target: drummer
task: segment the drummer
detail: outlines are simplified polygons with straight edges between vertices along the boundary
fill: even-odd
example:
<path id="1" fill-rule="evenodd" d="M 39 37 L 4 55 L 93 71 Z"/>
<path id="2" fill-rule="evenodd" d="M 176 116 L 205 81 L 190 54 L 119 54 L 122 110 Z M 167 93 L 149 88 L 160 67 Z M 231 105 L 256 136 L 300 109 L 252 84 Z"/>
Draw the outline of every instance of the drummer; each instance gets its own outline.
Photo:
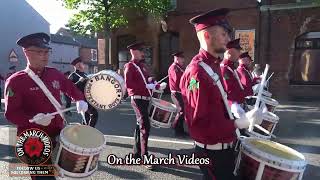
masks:
<path id="1" fill-rule="evenodd" d="M 237 69 L 237 71 L 239 75 L 241 83 L 244 88 L 244 93 L 245 97 L 248 96 L 253 96 L 253 91 L 252 87 L 256 84 L 260 82 L 261 78 L 259 76 L 254 78 L 252 76 L 249 69 L 252 62 L 253 62 L 248 52 L 243 52 L 239 57 L 239 65 Z"/>
<path id="2" fill-rule="evenodd" d="M 127 47 L 130 52 L 132 57 L 130 61 L 125 65 L 124 76 L 128 94 L 131 98 L 131 104 L 135 112 L 137 120 L 137 123 L 134 134 L 135 142 L 133 149 L 134 157 L 137 158 L 142 158 L 146 155 L 148 155 L 148 139 L 151 126 L 148 114 L 148 109 L 149 103 L 151 99 L 151 90 L 158 89 L 162 90 L 166 88 L 166 83 L 157 84 L 150 76 L 150 72 L 148 72 L 143 62 L 145 57 L 143 50 L 144 46 L 144 42 L 137 42 L 132 44 Z M 146 168 L 152 170 L 154 166 L 150 165 L 145 165 Z"/>
<path id="3" fill-rule="evenodd" d="M 181 79 L 180 84 L 181 93 L 183 98 L 185 110 L 185 116 L 189 131 L 190 136 L 195 142 L 195 153 L 200 156 L 205 158 L 209 158 L 211 163 L 208 165 L 199 165 L 203 175 L 203 179 L 231 180 L 235 178 L 233 174 L 235 160 L 234 153 L 232 146 L 236 139 L 235 132 L 235 128 L 248 128 L 250 117 L 233 120 L 228 103 L 224 96 L 224 91 L 220 81 L 221 79 L 220 64 L 221 60 L 218 55 L 224 52 L 227 44 L 230 40 L 229 35 L 231 28 L 226 20 L 226 16 L 230 10 L 224 8 L 207 12 L 194 17 L 189 22 L 194 25 L 200 45 L 199 53 L 195 56 L 187 67 Z M 215 73 L 217 78 L 214 81 L 204 68 L 204 64 Z M 253 110 L 252 114 L 255 115 Z"/>
<path id="4" fill-rule="evenodd" d="M 184 125 L 183 127 L 184 121 L 184 109 L 183 100 L 181 95 L 181 91 L 179 87 L 181 77 L 184 71 L 184 62 L 185 62 L 183 53 L 184 52 L 180 51 L 173 54 L 171 55 L 174 57 L 174 61 L 169 68 L 168 72 L 169 82 L 169 86 L 171 93 L 171 98 L 174 103 L 178 109 L 177 114 L 173 123 L 173 127 L 175 131 L 175 135 L 178 136 L 186 136 L 186 134 L 184 131 Z"/>
<path id="5" fill-rule="evenodd" d="M 68 79 L 70 79 L 77 87 L 80 91 L 84 92 L 85 86 L 88 79 L 87 75 L 85 72 L 87 65 L 83 63 L 81 57 L 76 57 L 71 63 L 71 64 L 74 68 L 74 71 L 69 75 Z M 85 120 L 86 122 L 83 121 L 82 124 L 88 125 L 94 128 L 98 120 L 98 112 L 94 107 L 89 104 L 88 105 L 88 110 L 85 114 Z M 67 105 L 70 105 L 70 103 L 67 103 Z"/>
<path id="6" fill-rule="evenodd" d="M 15 73 L 7 79 L 5 86 L 5 114 L 6 119 L 17 126 L 17 131 L 18 135 L 25 130 L 32 128 L 36 128 L 45 131 L 50 137 L 54 148 L 56 146 L 56 142 L 55 138 L 59 135 L 64 123 L 63 118 L 59 115 L 45 116 L 45 114 L 57 111 L 54 105 L 49 100 L 47 96 L 43 91 L 24 70 Z M 43 82 L 47 87 L 52 95 L 61 106 L 60 91 L 64 92 L 72 98 L 76 103 L 78 113 L 87 111 L 88 106 L 84 99 L 83 93 L 77 89 L 75 85 L 56 69 L 49 67 L 47 67 L 49 55 L 51 53 L 51 49 L 49 46 L 50 36 L 45 33 L 35 33 L 22 37 L 16 43 L 21 46 L 27 61 L 27 65 L 26 68 L 32 70 Z M 55 179 L 54 177 L 38 176 L 32 176 L 32 179 Z M 28 121 L 36 117 L 37 117 L 37 121 L 31 123 Z M 45 163 L 48 164 L 52 164 L 51 159 Z"/>
<path id="7" fill-rule="evenodd" d="M 243 104 L 245 100 L 244 91 L 236 70 L 236 64 L 240 55 L 241 47 L 239 43 L 241 39 L 236 39 L 234 40 L 229 42 L 226 46 L 226 51 L 224 54 L 224 59 L 221 64 L 221 71 L 225 88 L 228 98 L 229 104 L 231 107 L 231 112 L 237 117 L 239 117 L 245 113 L 243 109 Z"/>

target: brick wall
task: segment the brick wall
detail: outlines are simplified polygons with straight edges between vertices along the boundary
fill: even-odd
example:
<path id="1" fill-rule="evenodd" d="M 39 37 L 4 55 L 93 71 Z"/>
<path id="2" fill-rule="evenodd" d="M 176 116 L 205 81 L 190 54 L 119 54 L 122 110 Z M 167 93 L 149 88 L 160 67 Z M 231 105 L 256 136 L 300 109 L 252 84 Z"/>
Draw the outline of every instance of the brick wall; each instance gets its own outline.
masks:
<path id="1" fill-rule="evenodd" d="M 319 88 L 315 86 L 289 86 L 289 75 L 294 58 L 294 48 L 295 38 L 305 32 L 314 31 L 320 31 L 320 24 L 318 20 L 320 14 L 319 12 L 320 8 L 308 8 L 306 9 L 298 9 L 275 11 L 271 11 L 270 18 L 270 24 L 271 24 L 269 40 L 263 41 L 261 50 L 262 54 L 262 62 L 270 64 L 271 68 L 270 71 L 275 73 L 272 79 L 271 88 L 272 91 L 275 96 L 281 98 L 307 97 L 315 97 L 320 96 L 319 92 Z M 263 26 L 261 35 L 268 36 L 268 28 L 265 26 Z M 268 17 L 267 12 L 265 12 L 263 21 L 268 21 Z M 311 21 L 308 21 L 308 17 L 312 19 Z M 263 23 L 266 25 L 269 23 L 265 22 Z M 267 47 L 270 42 L 269 48 Z"/>

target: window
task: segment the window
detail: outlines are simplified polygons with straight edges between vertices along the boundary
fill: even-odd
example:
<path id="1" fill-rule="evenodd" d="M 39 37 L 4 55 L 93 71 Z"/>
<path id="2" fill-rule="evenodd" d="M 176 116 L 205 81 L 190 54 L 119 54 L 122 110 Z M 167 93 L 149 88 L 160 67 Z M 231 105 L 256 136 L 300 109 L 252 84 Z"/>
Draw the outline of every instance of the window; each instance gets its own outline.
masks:
<path id="1" fill-rule="evenodd" d="M 177 0 L 170 0 L 171 2 L 171 7 L 173 7 L 169 10 L 174 11 L 176 8 L 177 10 Z"/>
<path id="2" fill-rule="evenodd" d="M 320 72 L 317 67 L 320 67 L 320 32 L 308 32 L 301 35 L 296 38 L 294 56 L 293 63 L 290 76 L 290 84 L 297 85 L 320 85 Z"/>
<path id="3" fill-rule="evenodd" d="M 97 50 L 95 49 L 91 49 L 91 61 L 97 61 Z"/>

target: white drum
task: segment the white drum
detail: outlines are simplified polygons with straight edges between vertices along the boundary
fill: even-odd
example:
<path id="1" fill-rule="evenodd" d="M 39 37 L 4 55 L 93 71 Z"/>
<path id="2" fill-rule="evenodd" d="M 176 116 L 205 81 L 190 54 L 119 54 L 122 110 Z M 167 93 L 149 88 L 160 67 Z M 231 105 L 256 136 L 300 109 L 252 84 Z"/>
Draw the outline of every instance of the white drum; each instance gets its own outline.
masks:
<path id="1" fill-rule="evenodd" d="M 157 90 L 155 88 L 152 92 L 152 97 L 157 99 L 161 99 L 162 95 L 164 91 L 165 90 L 159 90 L 161 89 Z"/>
<path id="2" fill-rule="evenodd" d="M 254 95 L 257 95 L 259 91 L 260 85 L 261 84 L 257 84 L 253 86 L 253 89 Z M 264 89 L 262 91 L 262 95 L 264 96 L 271 97 L 272 95 L 273 94 L 268 91 Z"/>
<path id="3" fill-rule="evenodd" d="M 60 144 L 55 164 L 57 165 L 60 174 L 72 177 L 84 177 L 92 175 L 96 171 L 98 167 L 98 162 L 100 153 L 104 150 L 106 142 L 104 135 L 96 129 L 89 126 L 81 125 L 68 125 L 61 131 L 60 136 Z"/>
<path id="4" fill-rule="evenodd" d="M 269 97 L 263 96 L 261 96 L 261 102 L 263 102 L 266 106 L 268 110 L 268 111 L 273 113 L 278 105 L 279 105 L 278 101 L 276 101 L 276 100 Z M 247 108 L 250 110 L 253 109 L 254 106 L 257 98 L 257 96 L 248 96 L 250 97 L 246 97 Z"/>
<path id="5" fill-rule="evenodd" d="M 279 104 L 278 101 L 269 97 L 263 97 L 262 96 L 261 101 L 265 103 L 267 108 L 269 112 L 274 112 L 276 108 Z"/>
<path id="6" fill-rule="evenodd" d="M 118 106 L 126 91 L 125 82 L 123 78 L 117 73 L 111 70 L 104 70 L 90 76 L 85 86 L 85 91 L 84 93 L 87 100 L 92 106 L 98 109 L 105 110 L 113 109 L 114 108 Z"/>
<path id="7" fill-rule="evenodd" d="M 174 120 L 177 109 L 175 105 L 168 102 L 160 99 L 152 98 L 151 102 L 150 100 L 149 111 L 149 118 L 152 126 L 158 128 L 171 128 L 173 120 Z"/>
<path id="8" fill-rule="evenodd" d="M 237 161 L 236 170 L 240 170 L 239 175 L 241 179 L 252 180 L 270 180 L 268 179 L 277 180 L 301 180 L 305 169 L 307 164 L 305 158 L 302 154 L 291 148 L 283 145 L 279 143 L 268 140 L 253 138 L 245 138 L 241 140 L 241 149 Z"/>
<path id="9" fill-rule="evenodd" d="M 264 114 L 263 112 L 262 123 L 259 125 L 270 133 L 272 134 L 279 120 L 279 118 L 276 114 L 269 112 L 265 112 Z M 270 139 L 271 137 L 272 136 L 268 134 L 259 129 L 260 128 L 254 127 L 252 131 L 250 133 L 247 129 L 245 132 L 249 137 L 256 137 L 264 139 Z"/>

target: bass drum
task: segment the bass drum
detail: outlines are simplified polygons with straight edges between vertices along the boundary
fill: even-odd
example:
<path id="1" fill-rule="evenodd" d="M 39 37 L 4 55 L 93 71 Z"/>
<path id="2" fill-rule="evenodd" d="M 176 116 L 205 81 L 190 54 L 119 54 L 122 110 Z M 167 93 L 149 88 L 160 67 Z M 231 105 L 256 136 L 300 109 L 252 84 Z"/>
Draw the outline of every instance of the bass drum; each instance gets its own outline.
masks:
<path id="1" fill-rule="evenodd" d="M 104 70 L 89 76 L 85 86 L 84 93 L 85 96 L 87 101 L 94 107 L 101 110 L 109 110 L 114 108 L 118 106 L 126 92 L 125 82 L 123 78 L 117 73 L 115 71 L 109 70 Z"/>

